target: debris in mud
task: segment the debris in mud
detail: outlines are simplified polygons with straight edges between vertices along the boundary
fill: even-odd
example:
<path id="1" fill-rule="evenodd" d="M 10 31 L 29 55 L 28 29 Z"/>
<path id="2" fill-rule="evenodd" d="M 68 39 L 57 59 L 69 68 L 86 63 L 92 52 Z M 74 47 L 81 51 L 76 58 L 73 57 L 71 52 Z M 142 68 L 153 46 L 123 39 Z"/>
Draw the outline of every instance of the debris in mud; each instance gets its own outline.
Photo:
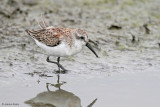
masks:
<path id="1" fill-rule="evenodd" d="M 23 50 L 25 50 L 26 46 L 26 44 L 21 44 L 22 51 Z"/>
<path id="2" fill-rule="evenodd" d="M 16 12 L 16 11 L 20 9 L 18 2 L 14 0 L 1 0 L 0 3 L 1 4 L 0 9 L 0 14 L 1 14 L 6 17 L 9 18 L 11 18 Z"/>
<path id="3" fill-rule="evenodd" d="M 115 25 L 113 24 L 109 27 L 107 28 L 110 30 L 119 30 L 123 28 L 119 25 Z"/>
<path id="4" fill-rule="evenodd" d="M 39 77 L 47 77 L 47 75 L 45 74 L 40 74 Z"/>
<path id="5" fill-rule="evenodd" d="M 115 44 L 116 45 L 118 46 L 120 43 L 119 41 L 116 41 Z"/>
<path id="6" fill-rule="evenodd" d="M 159 49 L 160 47 L 160 43 L 158 43 Z"/>
<path id="7" fill-rule="evenodd" d="M 68 22 L 70 24 L 74 24 L 72 25 L 79 23 L 79 21 L 74 20 L 76 19 L 72 19 L 66 18 L 68 19 L 63 19 L 62 22 L 67 23 Z"/>
<path id="8" fill-rule="evenodd" d="M 13 63 L 11 62 L 10 61 L 9 66 L 13 66 Z"/>
<path id="9" fill-rule="evenodd" d="M 135 43 L 136 39 L 135 41 L 135 35 L 132 35 L 132 43 Z"/>
<path id="10" fill-rule="evenodd" d="M 136 35 L 130 34 L 132 35 L 132 38 L 131 42 L 134 43 L 138 43 L 139 41 L 138 37 L 134 36 Z"/>
<path id="11" fill-rule="evenodd" d="M 52 76 L 51 76 L 42 72 L 39 72 L 35 71 L 31 73 L 23 73 L 29 75 L 32 77 L 35 75 L 38 75 L 40 77 L 54 77 Z"/>
<path id="12" fill-rule="evenodd" d="M 29 75 L 32 77 L 34 76 L 34 73 L 23 73 Z"/>
<path id="13" fill-rule="evenodd" d="M 74 23 L 76 21 L 73 19 L 65 19 L 61 21 L 64 22 L 70 22 Z"/>
<path id="14" fill-rule="evenodd" d="M 37 5 L 37 1 L 35 0 L 23 0 L 23 4 L 31 6 Z"/>
<path id="15" fill-rule="evenodd" d="M 144 24 L 143 27 L 145 28 L 145 32 L 146 34 L 150 34 L 150 29 L 148 28 L 148 24 Z"/>

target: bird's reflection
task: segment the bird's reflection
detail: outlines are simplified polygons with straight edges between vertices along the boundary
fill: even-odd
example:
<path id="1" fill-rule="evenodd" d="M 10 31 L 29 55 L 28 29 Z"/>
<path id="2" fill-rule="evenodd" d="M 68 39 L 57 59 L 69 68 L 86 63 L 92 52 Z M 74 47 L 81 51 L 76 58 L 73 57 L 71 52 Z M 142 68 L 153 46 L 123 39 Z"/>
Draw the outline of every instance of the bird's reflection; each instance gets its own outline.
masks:
<path id="1" fill-rule="evenodd" d="M 48 91 L 40 93 L 34 98 L 31 99 L 27 101 L 25 101 L 25 103 L 31 105 L 33 107 L 81 107 L 81 101 L 79 97 L 70 92 L 66 91 L 62 89 L 61 90 L 61 86 L 65 84 L 67 82 L 62 81 L 61 83 L 60 80 L 60 76 L 58 75 L 57 83 L 56 84 L 46 83 L 46 87 Z M 58 88 L 57 90 L 53 91 L 52 91 L 48 88 L 51 86 L 55 86 L 53 87 Z M 91 103 L 86 107 L 92 107 L 92 106 L 96 101 L 98 99 L 96 99 L 91 102 L 93 103 Z"/>

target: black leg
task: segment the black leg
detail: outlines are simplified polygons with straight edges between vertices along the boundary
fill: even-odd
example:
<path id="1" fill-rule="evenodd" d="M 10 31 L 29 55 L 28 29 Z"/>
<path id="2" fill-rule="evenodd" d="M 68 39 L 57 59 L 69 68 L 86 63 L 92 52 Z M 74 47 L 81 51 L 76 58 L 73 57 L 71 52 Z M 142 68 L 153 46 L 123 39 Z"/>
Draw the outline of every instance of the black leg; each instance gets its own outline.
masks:
<path id="1" fill-rule="evenodd" d="M 54 62 L 49 60 L 49 55 L 46 60 L 48 62 L 52 63 L 57 64 L 57 65 L 59 68 L 60 71 L 60 67 L 64 72 L 67 71 L 60 63 L 59 65 L 60 57 L 58 57 L 57 61 L 59 62 Z"/>
<path id="2" fill-rule="evenodd" d="M 60 61 L 60 57 L 58 57 L 57 60 L 58 64 Z"/>
<path id="3" fill-rule="evenodd" d="M 59 64 L 60 64 L 59 61 L 60 63 L 60 57 L 58 57 L 57 60 L 58 64 Z M 59 65 L 58 66 L 59 71 L 60 73 L 60 69 Z"/>

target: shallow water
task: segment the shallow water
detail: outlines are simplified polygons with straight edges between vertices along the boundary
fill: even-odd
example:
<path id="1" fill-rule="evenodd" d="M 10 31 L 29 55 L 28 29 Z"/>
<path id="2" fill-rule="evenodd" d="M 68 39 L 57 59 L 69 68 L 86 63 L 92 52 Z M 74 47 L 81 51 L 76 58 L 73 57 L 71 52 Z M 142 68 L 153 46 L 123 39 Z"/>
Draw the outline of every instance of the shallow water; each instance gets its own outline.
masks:
<path id="1" fill-rule="evenodd" d="M 80 106 L 85 107 L 93 103 L 93 107 L 107 107 L 105 106 L 114 107 L 129 107 L 127 106 L 134 107 L 152 107 L 152 106 L 156 107 L 160 106 L 160 101 L 159 103 L 160 95 L 159 91 L 160 89 L 160 72 L 140 72 L 138 73 L 133 73 L 117 74 L 113 76 L 95 77 L 88 78 L 83 76 L 66 74 L 59 74 L 59 82 L 57 74 L 52 74 L 53 77 L 48 77 L 50 78 L 36 76 L 36 75 L 32 77 L 26 74 L 25 74 L 17 79 L 16 77 L 4 78 L 1 77 L 1 86 L 0 90 L 1 92 L 0 97 L 1 105 L 6 104 L 17 104 L 24 107 L 29 107 L 30 105 L 35 106 L 41 105 L 44 106 L 45 104 L 51 107 L 54 105 L 58 107 L 67 107 L 70 103 L 74 107 L 78 107 Z M 92 102 L 97 99 L 94 103 Z M 48 88 L 47 86 L 48 83 Z"/>

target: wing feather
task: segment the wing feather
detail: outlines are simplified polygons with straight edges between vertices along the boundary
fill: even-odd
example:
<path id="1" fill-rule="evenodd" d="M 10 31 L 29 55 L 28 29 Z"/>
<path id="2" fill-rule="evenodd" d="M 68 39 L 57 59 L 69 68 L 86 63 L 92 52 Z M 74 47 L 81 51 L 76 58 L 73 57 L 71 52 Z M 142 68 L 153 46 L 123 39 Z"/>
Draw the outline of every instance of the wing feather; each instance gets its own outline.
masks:
<path id="1" fill-rule="evenodd" d="M 27 33 L 33 38 L 39 41 L 40 42 L 44 43 L 45 45 L 53 47 L 58 45 L 59 43 L 60 45 L 60 41 L 58 36 L 60 35 L 58 33 L 53 30 L 55 29 L 42 29 L 40 30 L 26 30 Z"/>

